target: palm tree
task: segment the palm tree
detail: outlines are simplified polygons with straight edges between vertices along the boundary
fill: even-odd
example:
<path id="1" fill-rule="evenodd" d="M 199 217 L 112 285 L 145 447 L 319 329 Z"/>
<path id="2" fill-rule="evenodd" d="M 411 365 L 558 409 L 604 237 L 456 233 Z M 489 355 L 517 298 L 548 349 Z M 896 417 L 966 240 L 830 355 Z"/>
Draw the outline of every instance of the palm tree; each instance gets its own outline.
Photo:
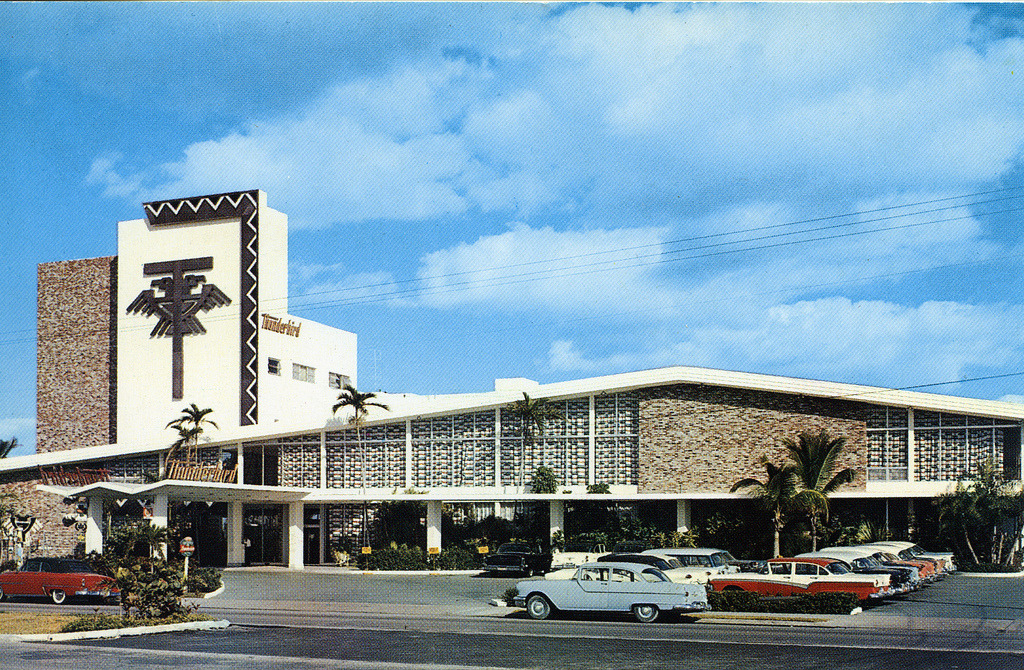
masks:
<path id="1" fill-rule="evenodd" d="M 171 459 L 182 446 L 186 449 L 186 460 L 191 463 L 197 461 L 198 442 L 204 431 L 204 426 L 208 425 L 219 428 L 215 422 L 206 417 L 214 411 L 210 408 L 200 409 L 195 403 L 191 403 L 189 407 L 183 408 L 181 417 L 168 423 L 167 428 L 173 427 L 178 431 L 179 437 L 172 445 L 167 455 L 167 460 Z"/>
<path id="2" fill-rule="evenodd" d="M 362 393 L 350 384 L 345 385 L 331 411 L 336 414 L 339 409 L 349 407 L 353 409 L 354 414 L 350 421 L 355 426 L 357 435 L 357 443 L 362 453 L 362 488 L 366 488 L 366 451 L 362 441 L 360 429 L 361 424 L 370 407 L 376 407 L 387 411 L 391 410 L 388 405 L 372 400 L 378 395 L 372 392 Z"/>
<path id="3" fill-rule="evenodd" d="M 523 392 L 523 399 L 511 402 L 506 409 L 514 416 L 519 418 L 522 422 L 520 433 L 522 438 L 521 451 L 522 456 L 520 464 L 519 485 L 523 485 L 525 474 L 525 456 L 527 447 L 533 448 L 535 437 L 543 437 L 546 421 L 564 419 L 564 411 L 550 404 L 547 398 L 531 399 L 527 393 Z"/>
<path id="4" fill-rule="evenodd" d="M 20 446 L 16 437 L 13 437 L 9 440 L 0 440 L 0 458 L 6 458 L 15 449 Z"/>
<path id="5" fill-rule="evenodd" d="M 731 493 L 744 488 L 769 515 L 774 533 L 773 556 L 780 556 L 780 535 L 787 522 L 787 515 L 798 493 L 798 482 L 793 464 L 785 462 L 782 466 L 772 463 L 767 456 L 762 456 L 759 462 L 766 468 L 767 477 L 764 482 L 754 478 L 745 478 L 735 483 L 731 489 Z"/>
<path id="6" fill-rule="evenodd" d="M 835 464 L 846 444 L 845 437 L 833 437 L 824 429 L 817 433 L 801 432 L 795 441 L 791 438 L 786 438 L 782 442 L 793 462 L 795 474 L 798 480 L 800 488 L 795 502 L 806 510 L 811 523 L 812 551 L 816 551 L 819 517 L 827 521 L 829 512 L 828 497 L 842 485 L 853 482 L 856 477 L 856 471 L 852 468 L 846 468 L 833 475 Z"/>

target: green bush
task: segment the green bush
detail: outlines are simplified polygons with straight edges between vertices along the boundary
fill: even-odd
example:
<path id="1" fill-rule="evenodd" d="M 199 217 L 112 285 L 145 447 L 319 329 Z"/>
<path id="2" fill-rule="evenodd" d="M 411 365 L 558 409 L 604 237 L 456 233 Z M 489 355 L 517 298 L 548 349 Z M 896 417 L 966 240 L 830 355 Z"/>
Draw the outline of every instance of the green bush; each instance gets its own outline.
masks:
<path id="1" fill-rule="evenodd" d="M 220 588 L 222 584 L 222 578 L 220 570 L 210 567 L 200 567 L 202 568 L 190 569 L 186 585 L 186 591 L 195 594 L 201 594 L 210 593 Z"/>
<path id="2" fill-rule="evenodd" d="M 383 570 L 387 571 L 400 570 L 423 570 L 428 568 L 425 552 L 417 546 L 397 545 L 393 543 L 391 547 L 373 550 L 371 554 L 358 554 L 359 568 L 366 570 Z"/>
<path id="3" fill-rule="evenodd" d="M 745 591 L 715 591 L 708 594 L 709 604 L 713 611 L 729 612 L 777 613 L 800 614 L 849 614 L 860 602 L 858 596 L 852 593 L 825 593 L 805 595 L 789 598 L 762 598 L 758 594 Z"/>
<path id="4" fill-rule="evenodd" d="M 135 562 L 128 566 L 118 568 L 115 577 L 119 589 L 122 612 L 126 617 L 159 618 L 188 613 L 190 609 L 182 601 L 185 591 L 182 570 L 161 560 Z"/>
<path id="5" fill-rule="evenodd" d="M 474 551 L 461 547 L 451 547 L 443 549 L 440 555 L 434 560 L 436 569 L 443 570 L 468 570 L 475 569 L 480 567 L 480 562 L 479 555 Z"/>
<path id="6" fill-rule="evenodd" d="M 961 565 L 958 561 L 958 569 L 964 572 L 989 573 L 1015 573 L 1021 571 L 1021 564 L 1018 562 L 1007 565 L 996 563 L 981 563 L 975 564 L 969 563 Z"/>
<path id="7" fill-rule="evenodd" d="M 126 617 L 108 614 L 89 614 L 76 616 L 62 627 L 60 632 L 78 632 L 170 624 L 213 620 L 210 616 L 194 613 L 180 614 L 162 618 L 150 618 L 146 619 L 135 617 Z"/>
<path id="8" fill-rule="evenodd" d="M 14 560 L 7 560 L 0 563 L 0 572 L 5 572 L 17 570 L 19 564 Z"/>
<path id="9" fill-rule="evenodd" d="M 558 479 L 552 468 L 545 466 L 540 466 L 535 470 L 531 484 L 531 489 L 533 493 L 544 494 L 558 493 Z"/>
<path id="10" fill-rule="evenodd" d="M 609 484 L 603 482 L 592 484 L 587 486 L 587 494 L 609 494 L 611 493 Z"/>
<path id="11" fill-rule="evenodd" d="M 518 590 L 517 586 L 513 585 L 505 589 L 499 597 L 499 599 L 505 602 L 510 605 L 514 599 L 518 594 Z"/>

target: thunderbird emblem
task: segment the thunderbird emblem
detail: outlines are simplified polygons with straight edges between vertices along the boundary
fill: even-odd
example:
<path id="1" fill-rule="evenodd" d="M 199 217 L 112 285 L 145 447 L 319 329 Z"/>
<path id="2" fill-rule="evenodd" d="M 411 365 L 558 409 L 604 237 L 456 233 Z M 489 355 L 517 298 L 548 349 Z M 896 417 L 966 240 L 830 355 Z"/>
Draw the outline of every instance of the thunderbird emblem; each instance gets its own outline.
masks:
<path id="1" fill-rule="evenodd" d="M 172 399 L 179 400 L 183 398 L 183 336 L 205 334 L 206 330 L 197 318 L 200 312 L 207 312 L 216 307 L 229 305 L 232 301 L 217 286 L 206 282 L 205 274 L 185 274 L 213 269 L 212 257 L 197 258 L 145 264 L 143 270 L 145 276 L 166 275 L 151 282 L 151 289 L 142 291 L 127 308 L 127 314 L 141 314 L 147 317 L 157 315 L 158 320 L 149 337 L 172 337 Z M 157 296 L 157 291 L 163 292 L 162 298 Z M 192 292 L 201 285 L 199 292 Z"/>

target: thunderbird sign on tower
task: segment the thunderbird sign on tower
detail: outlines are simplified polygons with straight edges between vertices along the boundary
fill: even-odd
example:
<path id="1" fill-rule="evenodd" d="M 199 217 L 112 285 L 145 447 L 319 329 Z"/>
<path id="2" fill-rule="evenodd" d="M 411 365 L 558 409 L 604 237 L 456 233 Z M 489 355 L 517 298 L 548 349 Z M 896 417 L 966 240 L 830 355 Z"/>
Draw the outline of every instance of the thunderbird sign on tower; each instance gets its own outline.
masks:
<path id="1" fill-rule="evenodd" d="M 177 400 L 183 399 L 183 335 L 201 335 L 207 331 L 196 317 L 200 311 L 207 312 L 215 307 L 229 305 L 232 301 L 216 285 L 206 282 L 205 275 L 184 273 L 211 270 L 213 267 L 213 257 L 196 258 L 145 264 L 143 270 L 145 276 L 166 275 L 151 282 L 152 289 L 142 291 L 127 308 L 127 314 L 158 315 L 159 320 L 151 332 L 150 337 L 172 337 L 172 399 Z M 163 297 L 156 297 L 156 291 L 163 291 Z M 201 290 L 196 293 L 192 290 L 201 285 Z"/>

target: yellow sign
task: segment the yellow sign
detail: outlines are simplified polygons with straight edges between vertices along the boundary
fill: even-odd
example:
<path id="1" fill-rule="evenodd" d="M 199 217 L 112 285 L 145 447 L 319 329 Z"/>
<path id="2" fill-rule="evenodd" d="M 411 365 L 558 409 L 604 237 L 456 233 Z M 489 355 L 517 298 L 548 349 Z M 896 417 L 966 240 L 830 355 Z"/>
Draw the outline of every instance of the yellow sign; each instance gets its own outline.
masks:
<path id="1" fill-rule="evenodd" d="M 371 554 L 372 552 L 371 547 L 367 546 L 363 546 L 365 547 L 362 547 L 361 552 L 363 554 Z"/>
<path id="2" fill-rule="evenodd" d="M 439 547 L 429 547 L 428 550 L 428 554 L 437 555 L 435 554 L 440 554 L 441 552 Z"/>
<path id="3" fill-rule="evenodd" d="M 479 554 L 488 554 L 489 552 L 489 547 L 487 546 L 479 546 L 478 545 L 477 550 Z"/>

